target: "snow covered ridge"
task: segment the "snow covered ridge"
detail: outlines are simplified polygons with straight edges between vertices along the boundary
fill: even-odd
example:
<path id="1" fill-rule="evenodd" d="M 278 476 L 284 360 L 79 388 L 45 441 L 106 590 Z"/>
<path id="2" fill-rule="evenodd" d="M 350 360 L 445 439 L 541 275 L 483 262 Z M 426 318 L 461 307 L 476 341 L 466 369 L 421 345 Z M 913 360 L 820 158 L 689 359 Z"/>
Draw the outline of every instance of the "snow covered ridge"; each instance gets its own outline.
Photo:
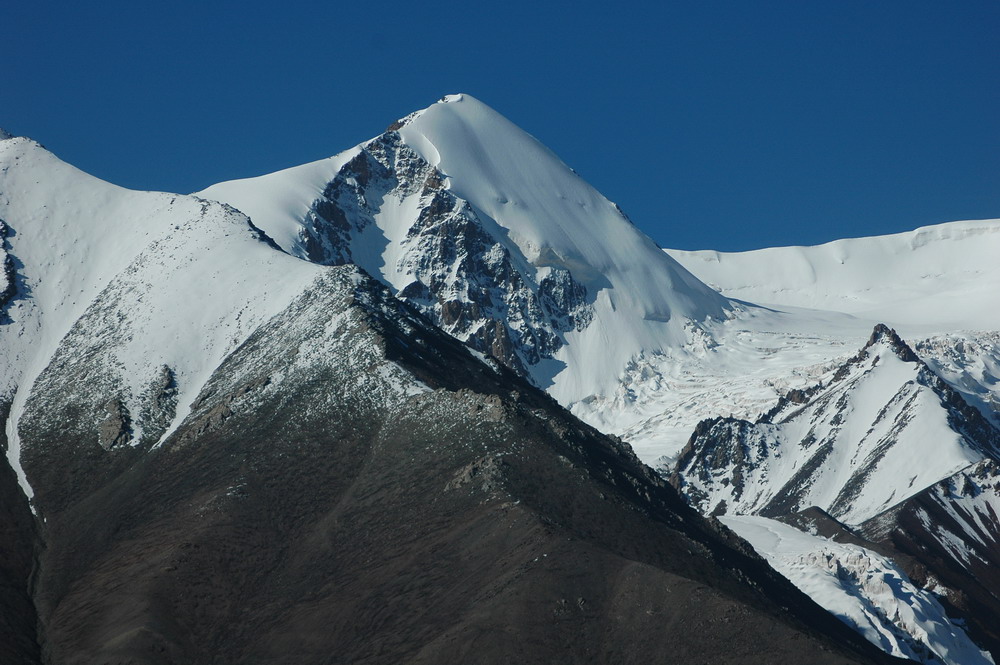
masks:
<path id="1" fill-rule="evenodd" d="M 776 569 L 814 600 L 888 653 L 923 663 L 960 663 L 964 665 L 993 664 L 994 660 L 972 642 L 961 626 L 952 621 L 934 594 L 915 585 L 903 570 L 890 559 L 860 546 L 838 543 L 820 536 L 807 534 L 787 524 L 761 517 L 723 517 L 721 521 L 748 541 Z"/>
<path id="2" fill-rule="evenodd" d="M 778 247 L 738 253 L 734 252 L 665 250 L 698 277 L 730 297 L 763 304 L 809 308 L 836 311 L 885 322 L 895 326 L 935 326 L 936 332 L 964 330 L 1000 330 L 1000 264 L 994 259 L 1000 252 L 1000 219 L 954 222 L 924 227 L 909 232 L 883 236 L 838 240 L 823 245 L 806 247 Z"/>
<path id="3" fill-rule="evenodd" d="M 968 565 L 976 558 L 982 564 L 992 565 L 996 562 L 990 560 L 1000 548 L 1000 533 L 996 528 L 997 517 L 1000 513 L 1000 475 L 997 462 L 987 460 L 955 475 L 928 489 L 927 498 L 938 506 L 947 515 L 931 517 L 929 509 L 918 509 L 917 514 L 923 526 L 930 530 L 938 544 L 956 561 Z"/>
<path id="4" fill-rule="evenodd" d="M 828 383 L 790 392 L 756 422 L 722 418 L 701 422 L 680 457 L 673 482 L 704 513 L 780 516 L 816 505 L 849 525 L 860 524 L 958 471 L 1000 451 L 1000 432 L 937 375 L 890 329 L 878 325 L 863 350 L 837 370 Z"/>
<path id="5" fill-rule="evenodd" d="M 628 362 L 639 355 L 684 345 L 689 326 L 727 318 L 733 306 L 669 258 L 625 218 L 617 207 L 594 190 L 539 142 L 469 95 L 453 95 L 392 125 L 386 133 L 330 159 L 265 176 L 213 185 L 199 194 L 235 205 L 291 254 L 329 265 L 352 260 L 380 279 L 455 336 L 525 374 L 564 403 L 614 391 Z"/>

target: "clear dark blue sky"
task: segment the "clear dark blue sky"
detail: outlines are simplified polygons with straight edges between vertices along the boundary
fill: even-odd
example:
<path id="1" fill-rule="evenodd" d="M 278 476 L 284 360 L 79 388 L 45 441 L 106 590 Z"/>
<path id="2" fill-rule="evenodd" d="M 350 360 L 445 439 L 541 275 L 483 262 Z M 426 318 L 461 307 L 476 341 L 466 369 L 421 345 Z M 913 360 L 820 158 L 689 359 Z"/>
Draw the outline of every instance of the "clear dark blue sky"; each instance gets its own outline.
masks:
<path id="1" fill-rule="evenodd" d="M 900 231 L 935 222 L 1000 216 L 1000 4 L 997 0 L 785 1 L 631 3 L 436 2 L 121 2 L 76 3 L 26 0 L 8 4 L 3 13 L 0 127 L 31 136 L 79 168 L 127 187 L 189 192 L 222 180 L 260 174 L 333 154 L 377 134 L 395 119 L 452 92 L 467 92 L 488 103 L 549 146 L 663 246 L 734 250 Z"/>

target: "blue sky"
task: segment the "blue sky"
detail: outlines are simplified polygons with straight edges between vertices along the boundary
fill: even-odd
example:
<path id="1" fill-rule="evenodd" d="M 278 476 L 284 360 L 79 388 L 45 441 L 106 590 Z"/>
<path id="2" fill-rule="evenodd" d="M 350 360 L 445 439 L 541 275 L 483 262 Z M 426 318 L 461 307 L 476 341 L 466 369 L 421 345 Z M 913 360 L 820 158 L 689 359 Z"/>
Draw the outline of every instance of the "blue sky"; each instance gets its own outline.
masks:
<path id="1" fill-rule="evenodd" d="M 467 92 L 488 103 L 550 147 L 664 247 L 738 250 L 901 231 L 936 222 L 1000 216 L 1000 3 L 995 0 L 875 2 L 839 1 L 626 3 L 397 3 L 133 2 L 68 3 L 39 0 L 5 8 L 0 87 L 0 127 L 36 138 L 66 160 L 102 178 L 128 187 L 189 192 L 218 181 L 263 173 L 331 155 L 381 132 L 391 121 L 448 93 Z"/>

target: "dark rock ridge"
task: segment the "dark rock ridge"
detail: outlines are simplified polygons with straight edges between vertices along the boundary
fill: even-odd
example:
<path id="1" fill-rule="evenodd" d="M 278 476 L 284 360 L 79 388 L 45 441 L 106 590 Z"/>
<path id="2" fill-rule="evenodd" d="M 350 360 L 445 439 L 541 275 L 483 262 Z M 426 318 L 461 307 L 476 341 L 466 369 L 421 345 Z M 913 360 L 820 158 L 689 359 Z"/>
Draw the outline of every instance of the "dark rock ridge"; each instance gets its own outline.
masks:
<path id="1" fill-rule="evenodd" d="M 9 252 L 10 248 L 7 239 L 11 231 L 7 224 L 0 219 L 0 323 L 4 323 L 7 316 L 6 311 L 8 306 L 17 294 L 17 278 L 14 260 Z"/>
<path id="2" fill-rule="evenodd" d="M 564 344 L 562 333 L 587 327 L 593 315 L 586 289 L 565 268 L 551 268 L 545 276 L 536 280 L 535 269 L 516 257 L 521 255 L 487 229 L 488 222 L 467 202 L 446 189 L 446 177 L 402 141 L 397 131 L 390 131 L 363 145 L 357 155 L 345 164 L 306 214 L 302 234 L 308 260 L 325 265 L 357 263 L 377 275 L 381 266 L 365 265 L 366 256 L 357 256 L 357 247 L 377 245 L 380 254 L 384 244 L 375 220 L 383 209 L 408 197 L 420 197 L 396 265 L 388 267 L 389 272 L 399 272 L 411 280 L 395 293 L 414 305 L 441 328 L 484 354 L 490 355 L 523 376 L 528 376 L 527 367 L 549 358 Z"/>
<path id="3" fill-rule="evenodd" d="M 91 663 L 540 663 L 609 662 L 872 663 L 895 662 L 802 595 L 727 530 L 701 517 L 620 441 L 601 435 L 502 366 L 492 369 L 356 268 L 331 268 L 278 315 L 257 330 L 218 367 L 179 427 L 160 445 L 100 445 L 96 412 L 118 388 L 91 365 L 54 360 L 40 378 L 19 429 L 24 469 L 35 490 L 36 523 L 22 501 L 4 502 L 0 518 L 15 531 L 11 558 L 0 559 L 0 581 L 31 593 L 40 629 L 35 642 L 26 594 L 0 594 L 1 617 L 21 642 L 0 642 L 2 662 Z M 166 370 L 150 381 L 148 411 L 171 410 L 171 374 Z M 34 525 L 44 543 L 32 569 Z M 0 491 L 17 489 L 8 470 L 0 478 Z"/>

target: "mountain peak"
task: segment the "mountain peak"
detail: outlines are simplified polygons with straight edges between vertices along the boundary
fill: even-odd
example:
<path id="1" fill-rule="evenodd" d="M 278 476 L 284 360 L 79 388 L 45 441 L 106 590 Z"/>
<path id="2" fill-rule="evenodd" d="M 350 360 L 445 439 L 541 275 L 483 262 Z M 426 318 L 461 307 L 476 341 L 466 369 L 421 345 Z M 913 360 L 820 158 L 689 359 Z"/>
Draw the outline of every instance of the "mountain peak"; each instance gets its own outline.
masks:
<path id="1" fill-rule="evenodd" d="M 0 140 L 4 140 L 12 138 L 14 138 L 14 135 L 5 130 L 4 128 L 0 127 Z"/>
<path id="2" fill-rule="evenodd" d="M 616 390 L 621 369 L 638 353 L 682 346 L 688 339 L 688 322 L 723 321 L 731 307 L 729 301 L 686 271 L 622 215 L 619 208 L 588 184 L 539 141 L 487 105 L 467 94 L 453 94 L 390 125 L 387 132 L 335 157 L 261 178 L 214 185 L 198 195 L 228 203 L 245 213 L 287 252 L 320 264 L 357 263 L 458 338 L 532 378 L 540 387 L 558 384 L 553 394 L 565 403 Z M 614 349 L 606 349 L 605 339 L 617 339 Z"/>
<path id="3" fill-rule="evenodd" d="M 429 107 L 415 111 L 395 121 L 388 126 L 386 132 L 393 132 L 398 131 L 409 124 L 412 121 L 437 105 L 459 103 L 468 100 L 475 102 L 472 106 L 479 106 L 487 108 L 486 105 L 472 97 L 462 93 L 444 95 L 434 104 Z"/>
<path id="4" fill-rule="evenodd" d="M 919 359 L 912 349 L 908 346 L 906 342 L 899 337 L 895 330 L 882 323 L 878 323 L 874 328 L 872 333 L 864 347 L 862 353 L 880 342 L 886 344 L 899 358 L 905 362 L 919 362 Z"/>

